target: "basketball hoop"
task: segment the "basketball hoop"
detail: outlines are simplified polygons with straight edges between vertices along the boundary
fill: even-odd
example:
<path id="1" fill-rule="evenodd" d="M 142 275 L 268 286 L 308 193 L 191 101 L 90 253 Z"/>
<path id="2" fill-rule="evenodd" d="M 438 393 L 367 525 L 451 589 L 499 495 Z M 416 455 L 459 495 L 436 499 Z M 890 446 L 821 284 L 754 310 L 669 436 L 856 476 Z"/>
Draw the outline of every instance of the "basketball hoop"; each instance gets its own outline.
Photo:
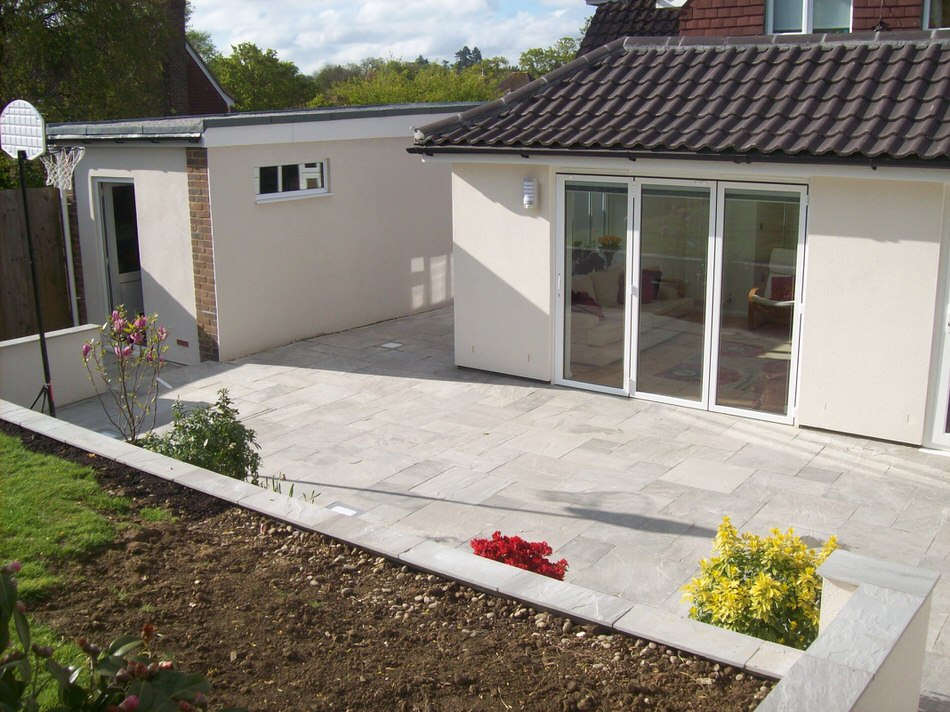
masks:
<path id="1" fill-rule="evenodd" d="M 84 147 L 54 147 L 39 157 L 47 172 L 46 184 L 57 188 L 61 191 L 69 191 L 72 187 L 72 178 L 75 167 L 84 154 Z"/>

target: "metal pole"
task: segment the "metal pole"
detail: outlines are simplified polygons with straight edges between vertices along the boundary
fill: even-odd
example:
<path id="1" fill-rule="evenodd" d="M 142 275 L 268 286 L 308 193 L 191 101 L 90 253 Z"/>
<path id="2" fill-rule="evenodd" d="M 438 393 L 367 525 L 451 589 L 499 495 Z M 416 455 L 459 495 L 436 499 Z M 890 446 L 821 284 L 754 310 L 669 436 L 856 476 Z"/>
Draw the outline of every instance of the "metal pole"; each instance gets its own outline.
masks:
<path id="1" fill-rule="evenodd" d="M 27 153 L 23 150 L 18 150 L 18 168 L 25 223 L 31 275 L 32 279 L 35 308 L 39 333 L 39 340 L 44 376 L 45 380 L 40 392 L 40 396 L 45 395 L 48 400 L 50 416 L 56 417 L 44 325 L 41 304 L 39 285 L 35 261 L 35 257 L 29 213 L 27 192 L 24 169 Z"/>

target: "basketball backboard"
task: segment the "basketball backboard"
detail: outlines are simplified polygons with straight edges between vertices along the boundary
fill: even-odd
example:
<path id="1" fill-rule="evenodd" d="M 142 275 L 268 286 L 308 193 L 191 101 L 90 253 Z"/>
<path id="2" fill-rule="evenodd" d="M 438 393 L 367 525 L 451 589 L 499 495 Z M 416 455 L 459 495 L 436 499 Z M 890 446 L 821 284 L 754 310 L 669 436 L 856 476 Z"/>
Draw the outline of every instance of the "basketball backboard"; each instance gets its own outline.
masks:
<path id="1" fill-rule="evenodd" d="M 7 105 L 0 114 L 0 143 L 7 154 L 16 160 L 19 151 L 25 151 L 27 159 L 31 160 L 40 156 L 46 152 L 46 132 L 45 121 L 37 109 L 27 101 L 21 100 L 14 100 Z"/>

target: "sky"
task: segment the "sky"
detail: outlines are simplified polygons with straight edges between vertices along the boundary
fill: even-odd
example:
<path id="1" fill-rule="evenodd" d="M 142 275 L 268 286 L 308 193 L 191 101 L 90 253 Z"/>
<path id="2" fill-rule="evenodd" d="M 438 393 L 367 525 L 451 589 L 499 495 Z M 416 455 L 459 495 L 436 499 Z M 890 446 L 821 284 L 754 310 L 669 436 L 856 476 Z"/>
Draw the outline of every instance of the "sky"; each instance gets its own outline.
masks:
<path id="1" fill-rule="evenodd" d="M 282 60 L 292 61 L 305 73 L 311 73 L 328 64 L 344 64 L 372 57 L 412 60 L 421 55 L 432 60 L 455 60 L 455 52 L 464 46 L 479 48 L 483 57 L 503 56 L 514 64 L 523 50 L 534 47 L 547 47 L 563 36 L 579 36 L 581 27 L 595 9 L 581 0 L 190 0 L 193 10 L 190 27 L 208 32 L 219 51 L 228 55 L 232 45 L 249 40 L 263 50 L 274 49 Z"/>

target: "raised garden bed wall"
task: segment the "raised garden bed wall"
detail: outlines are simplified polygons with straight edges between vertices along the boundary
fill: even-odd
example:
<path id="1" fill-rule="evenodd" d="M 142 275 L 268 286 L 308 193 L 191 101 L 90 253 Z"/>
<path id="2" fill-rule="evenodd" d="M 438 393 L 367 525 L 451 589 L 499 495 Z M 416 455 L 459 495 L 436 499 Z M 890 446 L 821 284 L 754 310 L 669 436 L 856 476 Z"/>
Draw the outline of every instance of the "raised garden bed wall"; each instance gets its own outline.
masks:
<path id="1" fill-rule="evenodd" d="M 81 355 L 82 344 L 97 336 L 97 325 L 89 324 L 48 332 L 46 338 L 55 405 L 65 405 L 94 396 L 96 392 L 90 380 Z M 28 408 L 34 401 L 44 383 L 44 378 L 38 334 L 0 342 L 0 399 Z"/>
<path id="2" fill-rule="evenodd" d="M 780 680 L 757 708 L 757 712 L 820 710 L 824 712 L 912 712 L 917 711 L 932 594 L 939 576 L 932 572 L 837 550 L 818 569 L 824 579 L 819 637 L 805 652 L 687 619 L 666 611 L 518 569 L 412 535 L 399 533 L 330 510 L 168 458 L 0 400 L 0 418 L 42 434 L 302 528 L 319 532 L 380 555 L 575 619 L 591 622 Z"/>

